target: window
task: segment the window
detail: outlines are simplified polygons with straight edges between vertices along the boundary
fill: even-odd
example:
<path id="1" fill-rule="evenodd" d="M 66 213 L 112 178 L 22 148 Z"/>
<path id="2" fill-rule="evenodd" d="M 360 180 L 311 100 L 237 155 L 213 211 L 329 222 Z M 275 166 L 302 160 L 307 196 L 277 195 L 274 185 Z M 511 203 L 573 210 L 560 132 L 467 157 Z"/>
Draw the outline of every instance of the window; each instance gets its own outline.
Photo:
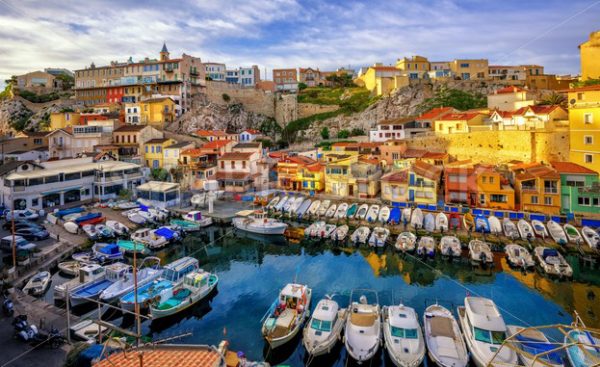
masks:
<path id="1" fill-rule="evenodd" d="M 584 136 L 584 144 L 589 145 L 593 144 L 593 137 L 591 136 Z"/>
<path id="2" fill-rule="evenodd" d="M 547 205 L 553 205 L 553 198 L 551 197 L 545 197 L 544 200 L 544 204 Z"/>
<path id="3" fill-rule="evenodd" d="M 156 149 L 156 153 L 160 153 L 162 152 L 162 148 L 161 146 L 157 146 Z"/>
<path id="4" fill-rule="evenodd" d="M 231 166 L 230 164 L 231 168 L 231 169 L 235 169 L 235 161 L 231 161 Z"/>
<path id="5" fill-rule="evenodd" d="M 538 204 L 538 197 L 536 196 L 531 196 L 530 201 L 531 204 Z"/>
<path id="6" fill-rule="evenodd" d="M 489 178 L 489 183 L 492 184 L 494 183 L 494 178 L 495 177 L 491 176 Z"/>
<path id="7" fill-rule="evenodd" d="M 315 330 L 326 332 L 330 332 L 331 331 L 332 323 L 331 321 L 326 321 L 313 318 L 313 319 L 311 323 L 311 328 Z"/>
<path id="8" fill-rule="evenodd" d="M 491 202 L 500 203 L 507 203 L 507 195 L 493 194 L 491 195 L 490 196 L 490 200 Z"/>
<path id="9" fill-rule="evenodd" d="M 225 167 L 225 162 L 223 161 L 220 162 L 221 169 L 224 169 Z"/>
<path id="10" fill-rule="evenodd" d="M 593 155 L 591 154 L 584 154 L 584 162 L 587 163 L 593 163 Z"/>
<path id="11" fill-rule="evenodd" d="M 467 68 L 469 67 L 469 63 L 461 63 L 460 66 L 462 68 Z"/>
<path id="12" fill-rule="evenodd" d="M 579 197 L 578 200 L 578 204 L 584 206 L 590 206 L 590 198 L 588 197 Z"/>
<path id="13" fill-rule="evenodd" d="M 485 199 L 485 194 L 480 194 L 479 200 L 480 204 L 481 205 L 485 205 L 486 200 Z"/>
<path id="14" fill-rule="evenodd" d="M 243 161 L 242 164 L 242 168 L 245 169 L 246 167 L 246 161 Z"/>
<path id="15" fill-rule="evenodd" d="M 593 117 L 592 113 L 585 113 L 584 116 L 584 123 L 587 124 L 592 124 L 593 122 Z"/>
<path id="16" fill-rule="evenodd" d="M 487 181 L 487 177 L 486 176 L 482 176 L 482 183 L 484 183 L 484 185 Z"/>

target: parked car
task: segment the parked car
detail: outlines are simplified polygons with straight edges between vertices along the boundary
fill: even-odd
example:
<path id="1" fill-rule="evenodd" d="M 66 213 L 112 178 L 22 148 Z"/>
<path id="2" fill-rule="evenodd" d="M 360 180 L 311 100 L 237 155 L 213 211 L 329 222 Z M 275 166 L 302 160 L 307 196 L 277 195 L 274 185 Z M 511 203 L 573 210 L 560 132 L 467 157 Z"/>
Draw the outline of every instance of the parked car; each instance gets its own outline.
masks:
<path id="1" fill-rule="evenodd" d="M 32 210 L 28 209 L 24 210 L 16 210 L 12 211 L 10 210 L 5 210 L 4 213 L 5 218 L 8 222 L 12 220 L 13 212 L 15 220 L 36 220 L 39 218 L 39 214 L 36 212 Z"/>
<path id="2" fill-rule="evenodd" d="M 36 245 L 29 242 L 24 238 L 20 236 L 15 236 L 14 238 L 15 240 L 17 251 L 28 250 L 26 251 L 31 251 L 37 247 Z M 13 247 L 13 235 L 4 237 L 0 241 L 0 249 L 6 252 L 11 252 Z"/>
<path id="3" fill-rule="evenodd" d="M 15 220 L 15 229 L 28 228 L 35 228 L 40 230 L 44 230 L 45 228 L 44 226 L 27 220 Z M 12 221 L 6 221 L 3 225 L 3 229 L 8 230 L 12 230 Z"/>
<path id="4" fill-rule="evenodd" d="M 30 228 L 22 228 L 15 231 L 15 234 L 24 238 L 31 241 L 32 240 L 36 241 L 43 240 L 49 237 L 49 233 L 44 229 Z"/>

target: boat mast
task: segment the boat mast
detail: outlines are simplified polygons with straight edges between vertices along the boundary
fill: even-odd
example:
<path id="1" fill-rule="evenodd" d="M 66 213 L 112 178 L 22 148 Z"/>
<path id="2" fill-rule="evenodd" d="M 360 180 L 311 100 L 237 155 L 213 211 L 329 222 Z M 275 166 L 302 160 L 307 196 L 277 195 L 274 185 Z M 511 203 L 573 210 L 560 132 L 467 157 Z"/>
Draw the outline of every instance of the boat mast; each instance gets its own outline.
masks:
<path id="1" fill-rule="evenodd" d="M 134 310 L 136 325 L 136 346 L 139 347 L 141 334 L 141 326 L 140 313 L 138 301 L 138 292 L 137 269 L 137 251 L 138 243 L 134 239 L 133 260 L 133 269 L 134 291 Z M 141 358 L 140 360 L 140 365 L 143 365 Z"/>

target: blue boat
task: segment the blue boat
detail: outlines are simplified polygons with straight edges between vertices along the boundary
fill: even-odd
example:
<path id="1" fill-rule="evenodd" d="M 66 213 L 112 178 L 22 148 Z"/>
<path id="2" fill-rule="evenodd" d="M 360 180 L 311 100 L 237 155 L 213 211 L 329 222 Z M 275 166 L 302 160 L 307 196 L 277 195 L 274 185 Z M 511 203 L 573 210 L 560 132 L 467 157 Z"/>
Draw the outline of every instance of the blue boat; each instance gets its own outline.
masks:
<path id="1" fill-rule="evenodd" d="M 475 221 L 475 231 L 478 232 L 485 233 L 489 233 L 490 231 L 490 227 L 488 219 L 484 216 L 484 215 L 480 214 L 476 216 Z"/>
<path id="2" fill-rule="evenodd" d="M 101 293 L 114 283 L 127 276 L 131 271 L 131 266 L 121 263 L 115 263 L 110 265 L 105 266 L 104 269 L 98 269 L 106 272 L 104 276 L 74 288 L 70 293 L 70 302 L 73 307 L 98 299 Z"/>
<path id="3" fill-rule="evenodd" d="M 74 221 L 78 224 L 89 220 L 98 218 L 102 216 L 102 214 L 100 213 L 91 213 L 84 215 L 75 219 Z"/>
<path id="4" fill-rule="evenodd" d="M 400 223 L 401 217 L 401 212 L 400 208 L 396 207 L 393 207 L 390 212 L 390 216 L 388 222 L 393 224 L 397 224 Z"/>
<path id="5" fill-rule="evenodd" d="M 597 366 L 600 362 L 600 340 L 596 332 L 592 332 L 580 329 L 572 329 L 565 337 L 565 345 L 572 345 L 567 348 L 567 353 L 570 364 L 574 367 L 578 367 Z"/>
<path id="6" fill-rule="evenodd" d="M 154 232 L 155 235 L 163 237 L 170 241 L 178 240 L 180 238 L 180 234 L 176 231 L 169 227 L 165 226 L 157 229 Z"/>
<path id="7" fill-rule="evenodd" d="M 54 213 L 53 216 L 61 218 L 67 215 L 72 214 L 84 212 L 85 209 L 82 207 L 77 207 L 73 208 L 60 210 Z"/>
<path id="8" fill-rule="evenodd" d="M 123 253 L 118 245 L 114 243 L 97 243 L 93 245 L 92 250 L 95 258 L 99 259 L 101 262 L 118 260 L 123 259 Z"/>

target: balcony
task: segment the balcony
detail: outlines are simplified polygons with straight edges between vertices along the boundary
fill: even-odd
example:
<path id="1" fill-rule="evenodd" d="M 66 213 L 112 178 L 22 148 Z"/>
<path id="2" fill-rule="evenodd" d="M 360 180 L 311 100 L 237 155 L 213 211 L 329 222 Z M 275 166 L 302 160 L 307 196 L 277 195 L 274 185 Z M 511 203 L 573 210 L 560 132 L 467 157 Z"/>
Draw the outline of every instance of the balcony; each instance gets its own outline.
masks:
<path id="1" fill-rule="evenodd" d="M 558 189 L 556 188 L 545 188 L 544 191 L 545 194 L 558 194 Z"/>

